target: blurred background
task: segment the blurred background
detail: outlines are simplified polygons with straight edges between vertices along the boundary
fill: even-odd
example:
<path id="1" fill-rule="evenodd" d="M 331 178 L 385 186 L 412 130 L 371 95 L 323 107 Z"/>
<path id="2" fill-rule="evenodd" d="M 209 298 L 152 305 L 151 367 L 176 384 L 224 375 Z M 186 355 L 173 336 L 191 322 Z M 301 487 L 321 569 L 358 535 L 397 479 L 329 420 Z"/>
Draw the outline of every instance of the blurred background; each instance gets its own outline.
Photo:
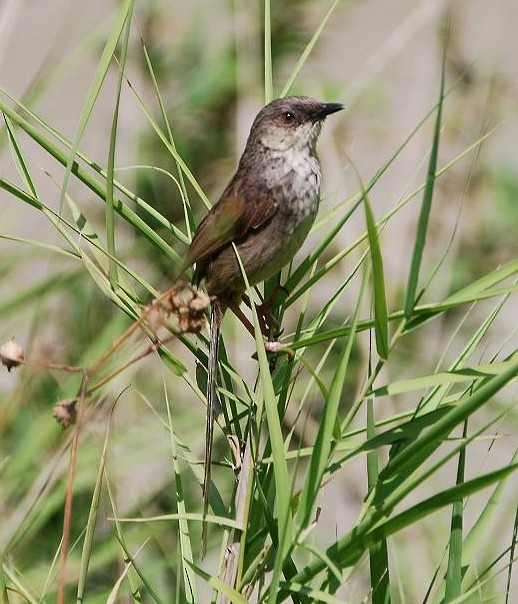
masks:
<path id="1" fill-rule="evenodd" d="M 324 172 L 323 215 L 358 191 L 359 181 L 368 182 L 434 107 L 438 98 L 446 12 L 450 13 L 451 27 L 446 63 L 448 97 L 445 101 L 439 167 L 448 164 L 491 131 L 488 137 L 437 180 L 425 261 L 425 275 L 442 259 L 442 269 L 427 291 L 425 301 L 435 301 L 518 255 L 518 35 L 518 3 L 514 0 L 368 0 L 337 3 L 321 36 L 295 82 L 291 92 L 344 103 L 348 110 L 325 124 L 319 147 Z M 262 3 L 195 0 L 175 4 L 164 0 L 137 1 L 126 75 L 156 117 L 160 112 L 140 41 L 145 44 L 174 133 L 176 147 L 213 203 L 236 168 L 253 117 L 264 103 Z M 74 363 L 97 356 L 126 323 L 91 280 L 78 277 L 76 265 L 69 259 L 4 237 L 61 245 L 61 239 L 43 216 L 0 189 L 0 342 L 16 336 L 31 357 Z M 108 33 L 113 26 L 120 3 L 103 0 L 1 0 L 0 5 L 0 86 L 72 141 Z M 0 371 L 0 437 L 3 457 L 21 455 L 20 467 L 8 470 L 20 479 L 20 491 L 0 500 L 6 520 L 0 530 L 1 544 L 20 547 L 27 559 L 34 558 L 34 585 L 42 581 L 39 573 L 58 544 L 43 541 L 40 526 L 60 537 L 63 488 L 57 490 L 43 517 L 29 516 L 37 489 L 61 484 L 68 460 L 59 449 L 61 431 L 52 418 L 49 402 L 70 395 L 78 381 L 53 374 L 31 376 Z M 162 367 L 151 357 L 113 382 L 103 400 L 111 402 L 131 383 L 116 405 L 110 463 L 120 514 L 167 510 L 169 499 L 168 437 L 146 405 L 161 393 Z M 174 173 L 173 159 L 158 139 L 127 84 L 121 96 L 116 162 L 117 178 L 185 231 L 180 192 L 170 177 L 156 168 Z M 305 47 L 333 4 L 319 0 L 285 0 L 272 3 L 272 43 L 274 96 L 279 95 Z M 433 117 L 417 131 L 369 195 L 377 217 L 383 216 L 424 183 L 433 130 Z M 387 226 L 381 238 L 390 309 L 401 308 L 421 197 L 420 193 Z M 457 316 L 448 316 L 432 323 L 383 371 L 386 382 L 431 370 L 438 362 Z M 121 258 L 161 291 L 167 289 L 178 268 L 120 220 L 116 241 Z M 118 71 L 113 66 L 79 145 L 99 165 L 106 166 Z M 324 525 L 330 536 L 357 516 L 365 494 L 354 478 L 365 471 L 361 463 L 328 486 L 324 495 L 335 502 Z M 41 198 L 58 211 L 64 169 L 26 137 L 20 136 Z M 204 409 L 184 382 L 167 377 L 177 410 L 178 427 L 201 456 Z M 504 306 L 486 343 L 486 358 L 516 349 L 517 300 Z M 242 376 L 252 384 L 257 370 L 250 362 L 254 342 L 229 318 L 227 348 Z M 90 442 L 80 461 L 85 486 L 91 483 L 104 434 L 106 414 L 99 412 L 86 428 Z M 417 561 L 412 573 L 429 578 L 434 539 L 415 549 L 411 546 L 423 536 L 413 532 L 399 552 L 402 560 Z M 102 231 L 105 206 L 74 179 L 68 191 L 93 226 Z M 335 240 L 330 254 L 346 247 L 365 231 L 362 212 L 355 214 Z M 4 133 L 0 135 L 0 175 L 9 181 L 21 182 Z M 356 287 L 353 283 L 329 321 L 339 326 L 353 311 Z M 514 438 L 497 441 L 490 464 L 508 460 L 517 444 Z M 462 328 L 468 332 L 492 306 L 479 304 Z M 334 272 L 320 283 L 317 294 L 327 300 L 335 289 Z M 153 225 L 181 256 L 184 249 L 159 223 Z M 188 189 L 196 218 L 200 219 L 206 210 L 192 189 Z M 405 397 L 387 400 L 386 416 L 405 407 Z M 286 316 L 286 332 L 291 332 L 299 313 L 296 303 Z M 317 229 L 307 242 L 301 256 L 319 240 Z M 190 368 L 195 362 L 185 350 L 176 352 Z M 338 272 L 352 269 L 351 259 L 334 269 Z M 362 582 L 360 575 L 351 581 L 351 595 Z M 424 594 L 417 589 L 407 601 L 420 601 Z M 311 417 L 301 438 L 311 439 Z M 446 351 L 446 361 L 460 352 L 454 346 Z M 320 303 L 314 290 L 309 304 Z M 167 550 L 167 536 L 160 536 L 162 546 Z M 349 384 L 351 397 L 358 384 Z M 40 552 L 31 548 L 42 540 Z"/>

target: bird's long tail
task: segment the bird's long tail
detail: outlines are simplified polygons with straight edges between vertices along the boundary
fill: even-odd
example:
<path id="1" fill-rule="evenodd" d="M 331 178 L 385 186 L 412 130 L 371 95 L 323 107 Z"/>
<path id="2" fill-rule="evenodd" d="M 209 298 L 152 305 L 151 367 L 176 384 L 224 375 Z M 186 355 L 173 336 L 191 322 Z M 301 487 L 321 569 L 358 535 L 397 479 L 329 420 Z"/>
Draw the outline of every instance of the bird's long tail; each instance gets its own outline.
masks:
<path id="1" fill-rule="evenodd" d="M 213 440 L 214 417 L 215 411 L 217 372 L 219 341 L 222 312 L 221 308 L 218 302 L 214 301 L 211 308 L 210 325 L 211 338 L 210 339 L 208 363 L 207 396 L 206 431 L 205 442 L 204 477 L 203 488 L 203 512 L 202 535 L 202 558 L 206 554 L 207 532 L 208 525 L 206 521 L 206 517 L 208 512 L 211 482 L 211 471 Z"/>

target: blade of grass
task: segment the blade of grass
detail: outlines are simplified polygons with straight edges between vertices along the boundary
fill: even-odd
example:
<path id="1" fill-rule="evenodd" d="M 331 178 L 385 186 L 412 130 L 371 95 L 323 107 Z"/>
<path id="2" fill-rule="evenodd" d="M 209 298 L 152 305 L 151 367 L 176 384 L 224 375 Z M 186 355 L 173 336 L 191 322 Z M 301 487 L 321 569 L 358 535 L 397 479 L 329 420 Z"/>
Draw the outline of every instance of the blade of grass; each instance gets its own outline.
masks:
<path id="1" fill-rule="evenodd" d="M 170 124 L 162 97 L 150 57 L 146 46 L 141 37 L 141 42 L 147 67 L 150 75 L 154 91 L 159 104 L 160 111 L 167 130 L 167 134 L 171 145 L 176 151 L 176 147 Z M 188 193 L 185 183 L 183 172 L 181 166 L 175 158 L 175 162 L 178 175 L 178 184 L 182 199 L 188 238 L 190 239 L 194 225 L 194 219 L 191 210 Z"/>
<path id="2" fill-rule="evenodd" d="M 513 359 L 518 358 L 518 353 L 517 353 L 505 361 L 492 363 L 471 367 L 465 367 L 461 369 L 444 372 L 440 372 L 406 380 L 396 381 L 384 386 L 379 387 L 372 391 L 372 396 L 390 396 L 427 388 L 441 386 L 450 385 L 499 374 L 507 367 L 513 363 Z"/>
<path id="3" fill-rule="evenodd" d="M 335 0 L 321 22 L 319 26 L 306 46 L 301 54 L 280 95 L 282 97 L 288 95 L 292 87 L 295 80 L 306 62 L 314 47 L 320 38 L 323 31 L 327 23 L 338 4 L 340 0 Z"/>
<path id="4" fill-rule="evenodd" d="M 474 391 L 472 395 L 453 408 L 423 435 L 420 436 L 400 453 L 396 454 L 382 472 L 383 478 L 394 477 L 405 469 L 405 467 L 424 452 L 435 449 L 452 430 L 471 415 L 508 383 L 518 375 L 518 360 L 514 360 L 508 368 L 492 378 L 486 379 L 482 385 Z"/>
<path id="5" fill-rule="evenodd" d="M 126 20 L 131 19 L 134 2 L 136 0 L 125 0 L 122 6 L 117 20 L 105 45 L 100 59 L 81 114 L 71 150 L 66 163 L 60 199 L 60 213 L 64 202 L 70 178 L 73 172 L 74 161 L 83 135 L 102 87 L 107 74 Z"/>
<path id="6" fill-rule="evenodd" d="M 112 509 L 113 515 L 111 519 L 114 521 L 115 529 L 115 537 L 122 550 L 124 563 L 127 564 L 123 575 L 128 577 L 131 592 L 133 597 L 136 602 L 143 602 L 142 598 L 136 577 L 138 577 L 144 586 L 150 598 L 158 604 L 163 604 L 163 601 L 154 589 L 137 562 L 136 558 L 139 553 L 148 543 L 149 537 L 146 540 L 134 555 L 127 545 L 122 526 L 121 520 L 118 516 L 114 498 L 108 477 L 105 471 L 105 478 L 108 495 Z"/>
<path id="7" fill-rule="evenodd" d="M 127 206 L 117 199 L 114 206 L 116 210 L 122 217 L 176 264 L 180 264 L 180 257 L 146 222 Z M 15 124 L 23 129 L 31 138 L 60 163 L 66 167 L 68 155 L 49 139 L 43 136 L 30 124 L 0 100 L 0 110 L 7 115 Z M 106 198 L 106 190 L 104 185 L 98 180 L 94 178 L 82 167 L 75 161 L 72 166 L 72 173 L 104 202 Z M 13 193 L 17 196 L 16 187 L 0 178 L 0 186 Z M 27 201 L 32 198 L 26 194 L 25 197 Z M 40 206 L 35 204 L 33 199 L 31 203 L 40 209 Z"/>
<path id="8" fill-rule="evenodd" d="M 182 243 L 189 243 L 189 238 L 178 229 L 175 225 L 142 199 L 118 181 L 114 179 L 114 186 L 129 199 L 166 229 L 170 230 L 173 235 Z M 0 86 L 0 91 L 14 103 L 46 132 L 61 143 L 70 150 L 73 144 L 58 131 L 45 122 L 41 117 L 33 112 L 30 108 L 8 93 L 5 89 Z M 16 113 L 10 110 L 16 119 L 15 123 L 27 132 L 41 146 L 52 154 L 61 164 L 66 165 L 66 154 L 63 161 L 54 154 L 59 150 L 50 139 L 46 139 L 30 124 Z M 107 176 L 106 171 L 83 152 L 78 149 L 76 155 L 80 159 L 105 180 Z M 0 110 L 4 112 L 5 105 L 0 99 Z M 45 146 L 46 141 L 51 145 L 52 151 L 48 150 Z M 129 219 L 122 214 L 116 205 L 115 210 L 127 220 Z M 85 182 L 95 193 L 97 190 Z M 85 172 L 83 177 L 88 178 L 89 174 Z M 156 171 L 161 171 L 158 167 L 153 167 Z"/>
<path id="9" fill-rule="evenodd" d="M 491 522 L 499 511 L 498 504 L 502 497 L 506 484 L 505 480 L 500 482 L 491 495 L 476 521 L 466 537 L 463 546 L 463 557 L 462 566 L 465 570 L 463 576 L 463 583 L 467 584 L 468 579 L 474 575 L 469 572 L 475 560 L 475 556 L 485 545 L 490 537 Z M 515 465 L 518 461 L 518 450 L 513 455 L 509 465 Z"/>
<path id="10" fill-rule="evenodd" d="M 263 391 L 262 403 L 265 410 L 269 437 L 272 451 L 276 490 L 276 500 L 278 535 L 278 544 L 270 587 L 268 591 L 269 595 L 268 600 L 269 604 L 275 604 L 283 563 L 292 545 L 291 489 L 288 487 L 291 483 L 285 457 L 284 443 L 278 409 L 263 338 L 255 306 L 252 305 L 253 318 L 261 384 Z"/>
<path id="11" fill-rule="evenodd" d="M 518 539 L 518 508 L 516 509 L 512 536 L 511 539 L 511 545 L 509 549 L 509 563 L 507 575 L 506 588 L 506 604 L 509 604 L 509 596 L 511 593 L 511 588 L 512 572 L 515 561 L 516 561 L 515 556 L 516 546 Z"/>
<path id="12" fill-rule="evenodd" d="M 248 604 L 247 599 L 230 586 L 218 578 L 206 572 L 194 564 L 190 564 L 195 573 L 201 577 L 217 591 L 225 596 L 233 604 Z"/>
<path id="13" fill-rule="evenodd" d="M 9 143 L 18 169 L 21 175 L 23 180 L 29 189 L 31 193 L 35 198 L 39 197 L 37 193 L 35 185 L 24 157 L 16 137 L 11 121 L 4 112 L 3 115 L 7 130 Z"/>
<path id="14" fill-rule="evenodd" d="M 317 436 L 313 449 L 309 467 L 299 500 L 296 518 L 297 527 L 300 532 L 304 531 L 313 520 L 313 513 L 324 475 L 335 445 L 335 427 L 337 423 L 339 406 L 347 373 L 350 357 L 358 324 L 360 310 L 366 291 L 366 284 L 371 273 L 367 269 L 364 274 L 357 303 L 351 323 L 350 335 L 346 341 L 329 389 L 329 394 L 325 402 Z"/>
<path id="15" fill-rule="evenodd" d="M 119 110 L 124 70 L 126 65 L 128 46 L 135 0 L 131 0 L 128 9 L 128 16 L 125 21 L 125 27 L 122 39 L 121 48 L 121 55 L 115 95 L 115 103 L 110 134 L 107 167 L 106 197 L 105 210 L 105 219 L 107 246 L 108 253 L 113 257 L 116 257 L 115 242 L 115 219 L 114 196 L 114 181 L 115 155 L 118 125 Z M 118 275 L 117 264 L 110 260 L 109 263 L 108 274 L 111 286 L 115 291 L 117 288 L 117 277 Z"/>
<path id="16" fill-rule="evenodd" d="M 258 401 L 256 416 L 259 422 L 264 408 L 273 460 L 273 469 L 275 480 L 275 498 L 277 518 L 277 546 L 271 579 L 268 588 L 268 600 L 269 604 L 275 604 L 281 575 L 285 560 L 293 544 L 292 533 L 291 491 L 284 444 L 278 407 L 261 329 L 255 305 L 252 303 L 252 311 L 260 379 L 263 392 Z M 237 248 L 233 245 L 234 249 L 247 290 L 248 295 L 252 295 L 248 279 L 240 258 Z"/>
<path id="17" fill-rule="evenodd" d="M 350 199 L 349 203 L 350 207 L 344 216 L 336 220 L 336 208 L 330 211 L 326 216 L 317 220 L 310 233 L 312 233 L 320 228 L 327 222 L 332 221 L 332 227 L 318 245 L 290 276 L 285 285 L 291 295 L 285 302 L 285 307 L 289 306 L 308 289 L 317 282 L 342 260 L 346 257 L 367 238 L 367 233 L 360 236 L 351 244 L 329 260 L 297 289 L 292 291 L 300 282 L 311 266 L 311 261 L 315 262 L 321 255 L 361 203 L 361 194 L 357 194 Z M 493 129 L 480 138 L 437 171 L 436 179 L 446 173 L 469 153 L 480 148 L 481 144 L 497 130 Z M 411 201 L 421 191 L 426 188 L 426 182 L 402 199 L 399 203 L 382 217 L 377 226 L 380 231 L 388 224 L 389 220 Z M 371 190 L 381 176 L 387 171 L 391 164 L 407 145 L 417 130 L 415 130 L 396 151 L 393 155 L 369 182 L 366 188 L 367 192 Z M 422 122 L 426 122 L 427 116 Z"/>
<path id="18" fill-rule="evenodd" d="M 273 100 L 273 87 L 271 37 L 271 9 L 270 0 L 264 0 L 264 58 L 265 72 L 264 76 L 265 100 L 265 104 L 267 104 Z"/>
<path id="19" fill-rule="evenodd" d="M 377 351 L 381 359 L 388 359 L 388 315 L 385 288 L 383 265 L 383 261 L 380 249 L 377 228 L 368 195 L 362 184 L 363 196 L 367 227 L 374 285 L 374 325 Z"/>
<path id="20" fill-rule="evenodd" d="M 462 498 L 452 503 L 452 516 L 450 532 L 448 564 L 445 581 L 445 593 L 444 602 L 450 602 L 457 597 L 461 595 L 462 577 L 463 522 L 463 514 L 464 502 Z M 466 455 L 466 450 L 464 447 L 459 453 L 456 483 L 459 487 L 464 482 Z M 467 432 L 468 421 L 464 421 L 463 438 L 466 438 Z"/>
<path id="21" fill-rule="evenodd" d="M 3 558 L 3 554 L 0 554 L 0 604 L 9 604 L 8 594 L 7 589 L 6 578 L 3 567 L 4 565 Z"/>
<path id="22" fill-rule="evenodd" d="M 171 411 L 171 407 L 165 383 L 164 384 L 164 392 L 167 415 L 174 475 L 176 502 L 178 514 L 180 550 L 181 554 L 181 565 L 183 577 L 184 589 L 184 596 L 187 603 L 192 604 L 198 601 L 198 597 L 195 576 L 191 566 L 193 562 L 193 556 L 191 542 L 191 536 L 188 523 L 185 517 L 187 512 L 185 502 L 185 497 L 181 469 L 179 464 L 176 437 L 173 429 Z"/>
<path id="23" fill-rule="evenodd" d="M 89 512 L 84 539 L 78 578 L 76 601 L 80 603 L 85 601 L 85 590 L 89 566 L 92 554 L 92 550 L 96 525 L 99 513 L 99 505 L 105 467 L 110 432 L 114 406 L 112 406 L 112 411 L 106 428 L 106 432 L 97 475 L 92 495 L 92 499 Z"/>
<path id="24" fill-rule="evenodd" d="M 371 591 L 371 598 L 372 604 L 390 604 L 390 588 L 389 567 L 387 543 L 385 538 L 382 538 L 369 548 L 370 573 Z M 367 465 L 368 487 L 369 491 L 373 490 L 377 483 L 379 470 L 378 467 L 378 452 L 375 448 L 367 454 Z M 367 438 L 372 439 L 376 437 L 373 400 L 370 396 L 367 400 Z"/>
<path id="25" fill-rule="evenodd" d="M 175 147 L 164 133 L 155 119 L 154 119 L 142 98 L 136 90 L 131 81 L 127 79 L 127 83 L 134 95 L 146 118 L 155 131 L 163 145 L 164 145 L 174 159 L 197 193 L 207 209 L 210 209 L 211 203 L 185 162 L 179 154 Z"/>
<path id="26" fill-rule="evenodd" d="M 111 591 L 106 601 L 106 604 L 116 604 L 117 601 L 120 601 L 119 592 L 124 581 L 134 567 L 134 560 L 150 541 L 149 536 L 136 551 L 133 557 L 126 553 L 124 563 L 124 568 Z M 138 603 L 141 599 L 132 591 L 132 596 Z"/>
<path id="27" fill-rule="evenodd" d="M 489 473 L 437 494 L 415 505 L 396 516 L 383 522 L 371 530 L 364 533 L 359 531 L 358 527 L 352 532 L 337 541 L 326 550 L 326 554 L 339 569 L 354 564 L 361 556 L 364 550 L 381 538 L 390 536 L 413 524 L 431 514 L 460 499 L 465 498 L 495 483 L 503 480 L 514 472 L 518 470 L 518 465 L 514 464 Z M 322 560 L 318 559 L 311 562 L 294 577 L 293 581 L 302 584 L 307 584 L 318 574 L 326 569 L 326 565 Z M 279 595 L 279 601 L 283 601 L 288 595 L 283 589 Z"/>
<path id="28" fill-rule="evenodd" d="M 417 289 L 420 271 L 426 239 L 429 218 L 433 196 L 436 174 L 442 118 L 442 112 L 445 89 L 446 53 L 447 42 L 444 42 L 443 57 L 441 71 L 440 92 L 438 104 L 434 131 L 432 148 L 428 168 L 428 174 L 418 224 L 416 238 L 413 251 L 407 287 L 405 303 L 405 317 L 407 320 L 411 317 L 417 298 Z"/>

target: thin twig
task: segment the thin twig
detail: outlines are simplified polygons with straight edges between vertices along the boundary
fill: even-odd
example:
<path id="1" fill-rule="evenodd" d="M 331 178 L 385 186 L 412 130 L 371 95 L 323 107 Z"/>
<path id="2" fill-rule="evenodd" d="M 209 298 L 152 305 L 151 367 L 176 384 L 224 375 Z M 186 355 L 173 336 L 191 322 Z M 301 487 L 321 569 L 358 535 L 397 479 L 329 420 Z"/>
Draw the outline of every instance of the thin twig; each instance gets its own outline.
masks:
<path id="1" fill-rule="evenodd" d="M 66 566 L 70 539 L 74 482 L 77 463 L 78 446 L 80 431 L 84 410 L 84 406 L 89 378 L 89 373 L 85 369 L 77 401 L 77 420 L 71 445 L 70 459 L 64 513 L 63 532 L 60 561 L 60 575 L 59 579 L 57 604 L 65 604 Z"/>

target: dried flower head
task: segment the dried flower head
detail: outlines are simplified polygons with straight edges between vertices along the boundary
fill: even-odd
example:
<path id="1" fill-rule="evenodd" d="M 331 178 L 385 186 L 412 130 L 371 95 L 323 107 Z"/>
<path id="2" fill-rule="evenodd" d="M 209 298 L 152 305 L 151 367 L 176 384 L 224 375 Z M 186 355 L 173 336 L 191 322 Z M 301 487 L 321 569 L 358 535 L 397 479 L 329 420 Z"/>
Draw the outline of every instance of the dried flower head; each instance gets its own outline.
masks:
<path id="1" fill-rule="evenodd" d="M 165 317 L 175 316 L 178 324 L 177 328 L 180 333 L 197 333 L 202 328 L 206 321 L 205 310 L 210 306 L 210 299 L 208 295 L 200 291 L 195 287 L 180 280 L 176 282 L 166 295 L 153 304 L 159 306 Z M 156 311 L 153 307 L 150 312 L 153 325 L 157 323 L 155 315 Z"/>
<path id="2" fill-rule="evenodd" d="M 1 363 L 7 367 L 9 372 L 12 368 L 17 366 L 21 364 L 24 360 L 24 354 L 23 350 L 19 344 L 13 338 L 5 343 L 0 347 L 0 359 Z"/>
<path id="3" fill-rule="evenodd" d="M 53 416 L 60 425 L 64 428 L 68 427 L 76 422 L 77 414 L 77 399 L 76 398 L 72 399 L 68 399 L 59 401 L 55 404 L 53 412 Z"/>

